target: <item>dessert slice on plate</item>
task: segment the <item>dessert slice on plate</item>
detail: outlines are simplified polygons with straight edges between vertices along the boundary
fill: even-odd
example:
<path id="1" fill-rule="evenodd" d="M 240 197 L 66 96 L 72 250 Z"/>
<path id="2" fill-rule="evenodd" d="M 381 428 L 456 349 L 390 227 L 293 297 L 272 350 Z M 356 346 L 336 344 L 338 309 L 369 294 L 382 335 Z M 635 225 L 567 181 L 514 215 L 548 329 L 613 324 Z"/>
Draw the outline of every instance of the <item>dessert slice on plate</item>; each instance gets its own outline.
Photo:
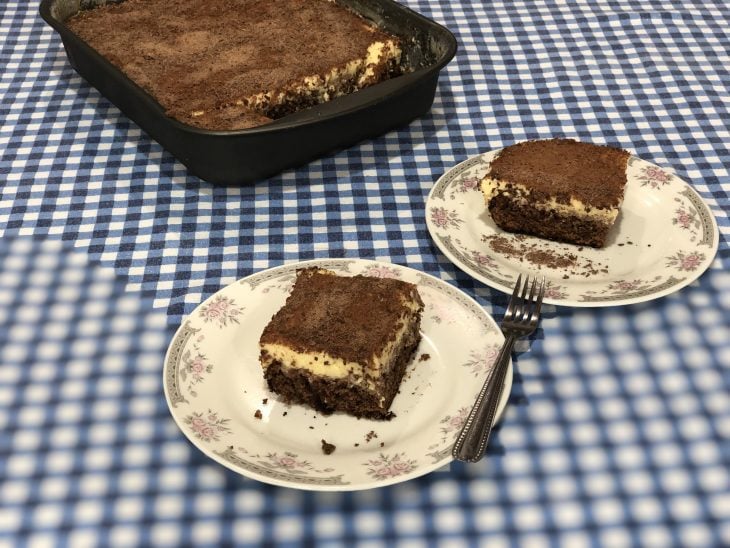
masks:
<path id="1" fill-rule="evenodd" d="M 324 413 L 341 411 L 357 417 L 388 419 L 393 416 L 389 409 L 399 387 L 405 371 L 421 339 L 420 324 L 423 303 L 414 284 L 395 279 L 363 276 L 338 276 L 334 272 L 317 268 L 307 268 L 298 271 L 296 281 L 284 305 L 266 326 L 260 338 L 260 360 L 269 388 L 287 401 L 308 405 Z"/>
<path id="2" fill-rule="evenodd" d="M 550 139 L 523 142 L 504 148 L 491 163 L 488 171 L 480 182 L 488 209 L 496 225 L 505 231 L 529 234 L 557 241 L 600 248 L 605 245 L 609 231 L 617 219 L 623 199 L 629 153 L 621 149 L 566 139 Z"/>

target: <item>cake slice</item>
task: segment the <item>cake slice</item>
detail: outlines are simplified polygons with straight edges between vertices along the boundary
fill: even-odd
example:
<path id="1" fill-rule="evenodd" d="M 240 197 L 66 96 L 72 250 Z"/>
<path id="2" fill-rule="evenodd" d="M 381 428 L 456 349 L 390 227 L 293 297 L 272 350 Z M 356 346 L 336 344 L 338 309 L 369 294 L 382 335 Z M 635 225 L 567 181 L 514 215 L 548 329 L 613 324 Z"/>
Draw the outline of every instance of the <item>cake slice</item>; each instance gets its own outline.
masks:
<path id="1" fill-rule="evenodd" d="M 124 0 L 81 11 L 66 22 L 69 28 L 156 99 L 166 110 L 167 115 L 192 126 L 213 130 L 234 130 L 259 126 L 291 113 L 364 88 L 401 73 L 401 44 L 398 38 L 379 30 L 371 23 L 344 7 L 331 0 L 170 0 Z"/>
<path id="2" fill-rule="evenodd" d="M 629 153 L 621 149 L 566 139 L 549 139 L 523 142 L 504 148 L 491 163 L 488 171 L 479 183 L 488 209 L 496 225 L 505 231 L 529 234 L 557 241 L 600 248 L 605 245 L 609 231 L 617 219 L 623 199 Z"/>
<path id="3" fill-rule="evenodd" d="M 414 284 L 395 279 L 361 276 L 340 276 L 331 271 L 308 267 L 297 272 L 297 278 L 284 306 L 273 316 L 260 337 L 260 360 L 269 388 L 286 401 L 308 405 L 324 413 L 339 411 L 358 417 L 388 420 L 392 415 L 389 409 L 399 387 L 406 368 L 420 341 L 420 323 L 423 303 Z"/>

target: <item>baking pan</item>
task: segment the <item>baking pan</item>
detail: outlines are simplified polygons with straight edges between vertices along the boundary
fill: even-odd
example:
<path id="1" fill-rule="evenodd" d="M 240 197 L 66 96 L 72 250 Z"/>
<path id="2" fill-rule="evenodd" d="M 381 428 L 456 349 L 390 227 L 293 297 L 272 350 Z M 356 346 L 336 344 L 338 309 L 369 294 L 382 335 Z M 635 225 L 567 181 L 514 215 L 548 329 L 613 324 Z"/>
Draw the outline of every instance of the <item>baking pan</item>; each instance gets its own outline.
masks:
<path id="1" fill-rule="evenodd" d="M 457 41 L 448 29 L 391 0 L 338 0 L 376 25 L 402 39 L 405 64 L 413 71 L 362 90 L 292 114 L 260 127 L 228 131 L 212 131 L 189 126 L 167 116 L 163 108 L 145 91 L 68 29 L 64 21 L 79 11 L 119 0 L 41 0 L 40 14 L 60 35 L 70 63 L 77 72 L 188 168 L 191 173 L 211 183 L 230 185 L 249 184 L 269 177 L 287 168 L 304 164 L 332 150 L 344 148 L 362 140 L 380 135 L 393 128 L 404 125 L 427 112 L 432 105 L 440 70 L 454 57 Z"/>

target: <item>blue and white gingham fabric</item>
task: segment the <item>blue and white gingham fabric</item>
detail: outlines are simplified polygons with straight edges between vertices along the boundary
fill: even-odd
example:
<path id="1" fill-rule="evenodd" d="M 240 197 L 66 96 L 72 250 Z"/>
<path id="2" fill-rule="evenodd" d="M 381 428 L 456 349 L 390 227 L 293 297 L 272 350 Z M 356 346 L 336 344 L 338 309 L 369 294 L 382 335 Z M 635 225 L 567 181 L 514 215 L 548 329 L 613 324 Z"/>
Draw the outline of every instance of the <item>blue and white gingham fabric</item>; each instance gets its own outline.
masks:
<path id="1" fill-rule="evenodd" d="M 730 52 L 730 11 L 724 1 L 552 1 L 434 2 L 406 0 L 402 3 L 450 27 L 460 44 L 456 58 L 443 70 L 432 112 L 410 125 L 245 188 L 217 188 L 188 175 L 184 167 L 75 74 L 68 63 L 58 36 L 39 18 L 37 2 L 5 1 L 0 7 L 0 281 L 0 544 L 141 545 L 314 543 L 341 545 L 638 546 L 730 546 Z M 692 285 L 668 297 L 638 305 L 600 309 L 547 308 L 538 333 L 518 346 L 511 403 L 485 460 L 475 465 L 453 464 L 450 469 L 396 486 L 356 493 L 310 493 L 269 486 L 242 478 L 209 461 L 188 443 L 171 421 L 161 390 L 161 365 L 170 333 L 198 302 L 234 279 L 285 262 L 326 257 L 378 258 L 408 265 L 446 279 L 477 299 L 498 318 L 507 298 L 464 275 L 438 252 L 425 229 L 424 201 L 435 180 L 451 166 L 475 154 L 524 139 L 562 136 L 619 145 L 687 179 L 714 211 L 720 230 L 720 251 L 710 270 Z"/>

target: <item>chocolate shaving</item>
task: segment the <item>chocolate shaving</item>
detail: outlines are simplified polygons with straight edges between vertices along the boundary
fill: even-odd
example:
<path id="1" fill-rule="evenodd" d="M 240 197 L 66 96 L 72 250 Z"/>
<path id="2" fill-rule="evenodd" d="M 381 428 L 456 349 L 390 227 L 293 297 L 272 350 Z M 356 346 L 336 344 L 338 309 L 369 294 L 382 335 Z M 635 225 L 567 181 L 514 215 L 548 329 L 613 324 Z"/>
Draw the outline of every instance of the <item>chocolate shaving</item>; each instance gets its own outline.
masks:
<path id="1" fill-rule="evenodd" d="M 564 246 L 558 251 L 556 242 L 546 242 L 542 240 L 537 240 L 521 235 L 509 237 L 499 234 L 494 235 L 482 236 L 482 241 L 486 242 L 492 251 L 509 258 L 528 263 L 539 268 L 544 267 L 556 270 L 567 270 L 568 272 L 561 277 L 569 280 L 569 274 L 586 277 L 608 272 L 607 266 L 575 253 L 576 248 Z M 577 251 L 583 250 L 580 246 Z"/>

